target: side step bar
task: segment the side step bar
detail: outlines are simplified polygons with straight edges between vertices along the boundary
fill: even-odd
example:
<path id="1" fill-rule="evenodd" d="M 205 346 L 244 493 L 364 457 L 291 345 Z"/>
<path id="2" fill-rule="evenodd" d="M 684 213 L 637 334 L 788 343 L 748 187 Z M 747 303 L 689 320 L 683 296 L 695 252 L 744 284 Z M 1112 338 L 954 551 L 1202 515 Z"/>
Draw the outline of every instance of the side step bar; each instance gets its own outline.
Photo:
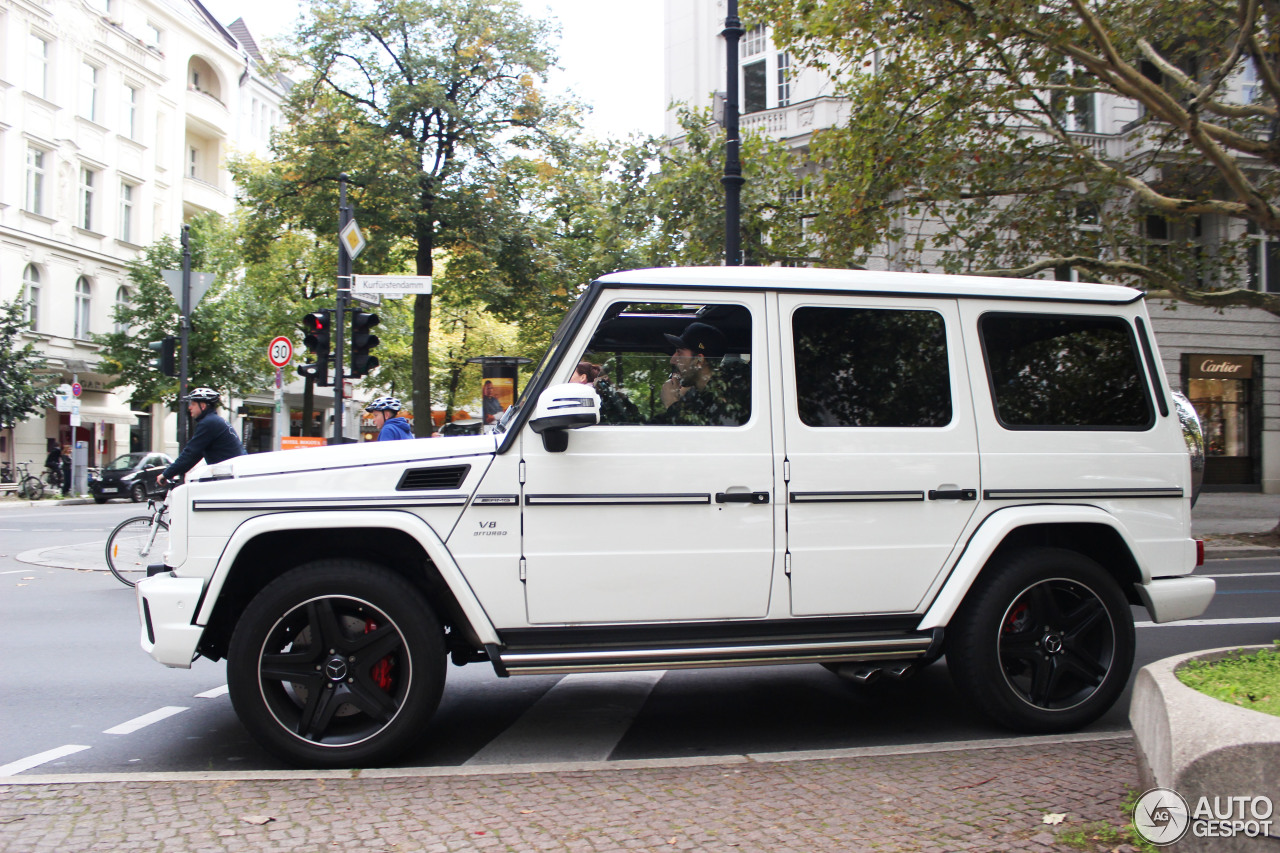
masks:
<path id="1" fill-rule="evenodd" d="M 900 661 L 936 654 L 941 642 L 941 628 L 928 633 L 835 637 L 823 640 L 744 642 L 721 644 L 704 643 L 656 648 L 623 647 L 514 649 L 491 646 L 486 649 L 498 675 L 505 675 L 693 668 L 802 663 L 837 663 L 888 660 Z"/>

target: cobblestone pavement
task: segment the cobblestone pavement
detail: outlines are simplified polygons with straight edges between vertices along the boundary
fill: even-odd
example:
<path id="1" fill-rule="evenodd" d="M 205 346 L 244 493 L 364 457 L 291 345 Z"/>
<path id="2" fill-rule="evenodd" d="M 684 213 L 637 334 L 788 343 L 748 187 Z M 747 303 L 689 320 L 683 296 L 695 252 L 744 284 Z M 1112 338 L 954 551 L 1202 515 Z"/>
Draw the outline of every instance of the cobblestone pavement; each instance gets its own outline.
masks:
<path id="1" fill-rule="evenodd" d="M 216 775 L 167 780 L 53 782 L 49 776 L 28 784 L 0 784 L 0 849 L 8 853 L 99 851 L 156 851 L 160 852 L 247 851 L 330 852 L 581 851 L 585 853 L 686 850 L 744 853 L 827 853 L 831 851 L 1062 851 L 1130 849 L 1097 828 L 1125 826 L 1123 800 L 1138 783 L 1133 740 L 1123 736 L 1046 744 L 793 760 L 750 760 L 611 766 L 580 770 L 503 770 L 481 774 L 461 772 L 333 774 Z"/>

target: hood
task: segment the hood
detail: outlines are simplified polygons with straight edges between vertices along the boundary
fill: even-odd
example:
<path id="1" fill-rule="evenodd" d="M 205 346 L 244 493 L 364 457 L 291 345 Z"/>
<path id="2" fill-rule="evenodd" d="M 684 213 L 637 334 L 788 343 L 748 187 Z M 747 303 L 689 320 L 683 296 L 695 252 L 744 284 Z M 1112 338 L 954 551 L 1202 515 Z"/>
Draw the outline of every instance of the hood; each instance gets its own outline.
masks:
<path id="1" fill-rule="evenodd" d="M 417 463 L 480 455 L 491 455 L 496 451 L 498 435 L 479 435 L 381 442 L 377 441 L 253 454 L 239 457 L 210 466 L 189 479 L 197 480 L 280 474 L 385 464 L 398 462 Z"/>

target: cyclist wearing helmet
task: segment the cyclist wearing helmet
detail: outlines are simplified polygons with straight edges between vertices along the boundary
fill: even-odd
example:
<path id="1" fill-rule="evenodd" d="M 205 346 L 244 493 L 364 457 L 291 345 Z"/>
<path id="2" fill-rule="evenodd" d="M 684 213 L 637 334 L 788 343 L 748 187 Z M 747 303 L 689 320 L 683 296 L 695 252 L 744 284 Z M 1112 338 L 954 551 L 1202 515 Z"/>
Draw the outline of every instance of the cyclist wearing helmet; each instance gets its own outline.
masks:
<path id="1" fill-rule="evenodd" d="M 201 387 L 190 391 L 183 399 L 187 403 L 188 414 L 196 422 L 195 430 L 175 461 L 163 471 L 157 481 L 162 485 L 170 485 L 172 480 L 183 475 L 202 459 L 211 465 L 247 453 L 235 432 L 216 410 L 220 400 L 219 394 L 212 389 Z"/>
<path id="2" fill-rule="evenodd" d="M 379 434 L 378 441 L 388 441 L 414 438 L 409 421 L 399 415 L 401 404 L 399 400 L 393 397 L 385 396 L 374 400 L 365 408 L 366 412 L 372 413 L 379 426 Z"/>

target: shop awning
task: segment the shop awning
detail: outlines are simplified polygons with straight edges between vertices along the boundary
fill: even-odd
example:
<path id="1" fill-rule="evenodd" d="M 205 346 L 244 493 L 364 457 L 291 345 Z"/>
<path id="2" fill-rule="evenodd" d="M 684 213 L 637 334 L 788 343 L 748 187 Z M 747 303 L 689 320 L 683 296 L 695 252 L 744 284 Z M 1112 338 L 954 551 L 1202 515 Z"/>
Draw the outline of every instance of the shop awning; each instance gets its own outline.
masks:
<path id="1" fill-rule="evenodd" d="M 133 412 L 124 408 L 111 408 L 88 406 L 81 404 L 80 409 L 81 424 L 85 426 L 89 424 L 98 422 L 131 426 L 137 423 L 137 418 Z"/>

